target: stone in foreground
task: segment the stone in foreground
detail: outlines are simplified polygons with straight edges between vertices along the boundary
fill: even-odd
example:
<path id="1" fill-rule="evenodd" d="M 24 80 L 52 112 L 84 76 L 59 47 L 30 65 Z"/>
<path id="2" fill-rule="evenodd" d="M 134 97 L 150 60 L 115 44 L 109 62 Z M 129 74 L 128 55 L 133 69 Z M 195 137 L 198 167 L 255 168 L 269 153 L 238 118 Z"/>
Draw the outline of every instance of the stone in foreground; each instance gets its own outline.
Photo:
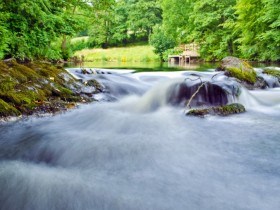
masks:
<path id="1" fill-rule="evenodd" d="M 186 115 L 193 116 L 198 116 L 202 117 L 208 114 L 212 115 L 227 116 L 233 114 L 243 113 L 246 111 L 244 106 L 241 104 L 235 103 L 227 105 L 214 107 L 202 109 L 192 109 L 187 112 Z"/>

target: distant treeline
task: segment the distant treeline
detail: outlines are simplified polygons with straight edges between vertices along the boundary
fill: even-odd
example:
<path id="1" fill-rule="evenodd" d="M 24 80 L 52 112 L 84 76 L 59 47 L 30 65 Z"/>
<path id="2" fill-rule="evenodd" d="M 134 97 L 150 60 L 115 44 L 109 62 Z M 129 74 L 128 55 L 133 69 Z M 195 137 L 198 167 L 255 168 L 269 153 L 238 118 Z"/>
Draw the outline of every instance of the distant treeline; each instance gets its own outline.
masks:
<path id="1" fill-rule="evenodd" d="M 206 60 L 218 60 L 228 55 L 232 55 L 252 60 L 263 61 L 280 61 L 280 0 L 195 0 L 98 0 L 21 0 L 15 1 L 1 0 L 0 5 L 0 58 L 33 59 L 68 59 L 74 51 L 83 48 L 122 46 L 136 42 L 150 41 L 161 58 L 167 50 L 177 45 L 187 43 L 196 43 L 200 48 L 200 55 Z M 70 44 L 70 39 L 76 36 L 88 36 L 88 40 Z"/>
<path id="2" fill-rule="evenodd" d="M 175 38 L 177 42 L 184 43 L 189 43 L 194 42 L 199 44 L 201 56 L 205 59 L 210 60 L 216 60 L 228 55 L 232 55 L 252 60 L 263 61 L 280 61 L 280 0 L 187 0 L 162 0 L 163 18 L 162 31 L 171 38 Z"/>

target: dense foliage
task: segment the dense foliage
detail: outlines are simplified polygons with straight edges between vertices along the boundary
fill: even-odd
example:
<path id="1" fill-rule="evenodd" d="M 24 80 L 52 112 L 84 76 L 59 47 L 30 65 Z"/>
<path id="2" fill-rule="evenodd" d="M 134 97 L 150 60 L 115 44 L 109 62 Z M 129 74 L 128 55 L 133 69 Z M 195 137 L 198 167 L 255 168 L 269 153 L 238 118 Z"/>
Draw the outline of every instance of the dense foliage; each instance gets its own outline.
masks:
<path id="1" fill-rule="evenodd" d="M 46 58 L 52 59 L 67 58 L 69 57 L 68 47 L 67 41 L 69 37 L 73 37 L 77 32 L 84 30 L 88 27 L 89 22 L 89 18 L 92 14 L 96 4 L 102 4 L 97 2 L 88 0 L 19 0 L 15 1 L 3 0 L 0 3 L 0 33 L 1 37 L 0 46 L 0 58 L 8 58 L 12 57 L 21 60 L 39 59 Z M 101 2 L 106 4 L 106 0 Z"/>
<path id="2" fill-rule="evenodd" d="M 216 60 L 228 55 L 234 55 L 253 60 L 264 61 L 280 61 L 280 0 L 230 0 L 226 1 L 212 0 L 199 0 L 195 1 L 187 0 L 162 0 L 163 18 L 163 29 L 165 33 L 176 37 L 178 43 L 189 43 L 194 42 L 200 46 L 200 50 L 201 56 L 207 60 Z"/>
<path id="3" fill-rule="evenodd" d="M 153 45 L 155 49 L 154 52 L 160 56 L 161 61 L 164 61 L 164 52 L 168 50 L 169 49 L 173 48 L 176 46 L 176 42 L 172 39 L 165 35 L 161 27 L 160 26 L 156 26 L 154 32 L 151 37 L 150 40 L 151 45 Z"/>
<path id="4" fill-rule="evenodd" d="M 109 46 L 115 46 L 124 45 L 129 43 L 143 41 L 147 41 L 155 25 L 161 23 L 162 19 L 161 15 L 162 13 L 159 0 L 120 0 L 116 1 L 112 1 L 109 7 L 100 9 L 93 19 L 91 27 L 89 29 L 89 33 L 91 45 L 92 46 L 107 48 Z"/>
<path id="5" fill-rule="evenodd" d="M 0 3 L 0 58 L 9 58 L 13 57 L 21 60 L 46 58 L 50 59 L 69 58 L 72 50 L 78 50 L 85 47 L 102 47 L 119 46 L 142 41 L 146 42 L 150 40 L 156 51 L 161 57 L 174 43 L 181 44 L 195 43 L 199 48 L 202 58 L 209 60 L 218 60 L 228 55 L 233 55 L 253 60 L 266 61 L 280 61 L 280 0 L 229 0 L 225 1 L 213 0 L 104 0 L 21 0 L 14 1 L 2 0 Z M 73 47 L 68 41 L 77 34 L 90 36 L 85 42 Z"/>

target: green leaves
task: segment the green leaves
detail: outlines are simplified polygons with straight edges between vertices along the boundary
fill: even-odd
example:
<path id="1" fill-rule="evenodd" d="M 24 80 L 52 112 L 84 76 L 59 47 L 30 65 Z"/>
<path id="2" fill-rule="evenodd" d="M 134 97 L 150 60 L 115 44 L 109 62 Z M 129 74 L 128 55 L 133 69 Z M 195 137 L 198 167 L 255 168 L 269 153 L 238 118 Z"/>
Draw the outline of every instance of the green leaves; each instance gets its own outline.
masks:
<path id="1" fill-rule="evenodd" d="M 226 1 L 214 0 L 198 0 L 194 1 L 186 0 L 162 0 L 163 18 L 163 31 L 171 36 L 176 38 L 179 43 L 187 43 L 196 42 L 200 47 L 200 53 L 203 58 L 207 60 L 215 60 L 220 59 L 228 55 L 240 56 L 251 60 L 272 61 L 280 61 L 280 0 L 230 0 Z"/>
<path id="2" fill-rule="evenodd" d="M 10 1 L 6 0 L 0 3 L 1 14 L 0 17 L 0 33 L 2 38 L 0 41 L 0 58 L 5 58 L 13 57 L 20 60 L 29 59 L 48 58 L 53 59 L 54 57 L 57 59 L 62 56 L 59 48 L 52 48 L 52 43 L 57 41 L 62 36 L 72 36 L 77 33 L 78 30 L 82 29 L 85 22 L 82 15 L 77 15 L 74 13 L 80 9 L 78 8 L 92 8 L 88 1 L 78 0 L 26 0 Z"/>
<path id="3" fill-rule="evenodd" d="M 162 19 L 161 15 L 162 11 L 160 5 L 159 0 L 118 0 L 106 7 L 100 7 L 96 12 L 96 16 L 89 31 L 90 39 L 94 46 L 98 46 L 107 47 L 109 46 L 126 44 L 130 42 L 139 41 L 143 40 L 147 41 L 152 31 L 152 29 L 156 24 L 161 23 Z"/>
<path id="4" fill-rule="evenodd" d="M 154 31 L 150 39 L 150 44 L 155 48 L 154 52 L 159 55 L 159 56 L 162 61 L 164 60 L 163 56 L 165 51 L 167 51 L 167 50 L 175 47 L 176 46 L 176 42 L 172 39 L 169 37 L 165 35 L 163 31 L 159 25 L 158 24 L 155 28 L 154 26 Z"/>
<path id="5" fill-rule="evenodd" d="M 238 14 L 238 18 L 236 24 L 235 30 L 240 32 L 240 36 L 238 40 L 240 46 L 239 48 L 243 56 L 248 59 L 266 61 L 280 61 L 280 15 L 279 17 L 280 9 L 280 4 L 279 0 L 238 0 L 236 7 L 236 13 Z"/>

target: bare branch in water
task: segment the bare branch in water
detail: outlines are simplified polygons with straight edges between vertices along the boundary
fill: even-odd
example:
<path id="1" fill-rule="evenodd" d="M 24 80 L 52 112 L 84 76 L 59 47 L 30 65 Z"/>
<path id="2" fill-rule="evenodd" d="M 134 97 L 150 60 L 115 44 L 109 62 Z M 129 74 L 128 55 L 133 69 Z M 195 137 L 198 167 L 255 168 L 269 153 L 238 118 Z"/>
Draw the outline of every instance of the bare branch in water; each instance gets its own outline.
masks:
<path id="1" fill-rule="evenodd" d="M 199 91 L 206 83 L 207 82 L 202 82 L 201 84 L 196 91 L 191 97 L 188 102 L 186 106 L 187 108 L 191 108 L 190 104 L 193 99 Z"/>

